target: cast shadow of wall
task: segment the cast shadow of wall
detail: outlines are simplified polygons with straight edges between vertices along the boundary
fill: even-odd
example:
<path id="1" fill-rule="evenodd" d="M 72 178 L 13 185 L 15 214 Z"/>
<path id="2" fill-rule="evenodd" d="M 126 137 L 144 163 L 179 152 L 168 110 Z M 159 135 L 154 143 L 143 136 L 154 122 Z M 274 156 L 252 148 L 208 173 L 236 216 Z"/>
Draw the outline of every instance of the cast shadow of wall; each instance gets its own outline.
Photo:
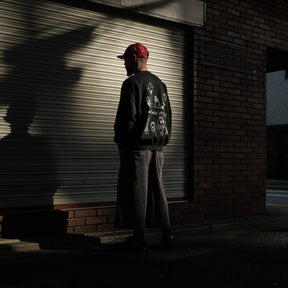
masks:
<path id="1" fill-rule="evenodd" d="M 52 233 L 57 233 L 65 231 L 66 221 L 66 215 L 60 211 L 53 210 L 53 197 L 61 183 L 58 176 L 57 161 L 53 144 L 50 140 L 54 130 L 48 129 L 44 119 L 37 119 L 37 134 L 33 135 L 29 131 L 29 127 L 35 119 L 35 115 L 49 110 L 49 103 L 53 102 L 53 97 L 61 97 L 59 102 L 63 105 L 72 100 L 68 97 L 81 76 L 82 68 L 70 68 L 66 66 L 65 58 L 68 53 L 88 43 L 91 39 L 94 28 L 85 26 L 64 33 L 44 38 L 33 37 L 23 43 L 18 44 L 3 53 L 3 62 L 11 66 L 10 72 L 0 81 L 0 104 L 8 107 L 5 120 L 10 126 L 11 132 L 0 140 L 0 210 L 2 217 L 2 224 L 0 221 L 1 237 L 26 237 L 33 234 Z M 53 118 L 53 112 L 49 116 Z"/>

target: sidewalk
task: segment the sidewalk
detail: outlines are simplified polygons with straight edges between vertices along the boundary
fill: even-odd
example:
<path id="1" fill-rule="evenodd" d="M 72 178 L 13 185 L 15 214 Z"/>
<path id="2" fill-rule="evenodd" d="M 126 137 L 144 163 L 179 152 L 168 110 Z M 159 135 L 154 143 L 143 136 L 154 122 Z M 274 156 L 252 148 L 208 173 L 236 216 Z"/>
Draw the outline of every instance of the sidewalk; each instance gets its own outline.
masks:
<path id="1" fill-rule="evenodd" d="M 37 242 L 30 241 L 26 242 L 15 239 L 0 239 L 0 260 L 1 278 L 0 287 L 63 287 L 67 288 L 91 286 L 91 283 L 97 283 L 97 287 L 107 287 L 107 285 L 146 286 L 154 283 L 163 285 L 172 284 L 199 287 L 272 287 L 288 287 L 287 263 L 288 249 L 288 208 L 274 207 L 267 207 L 267 215 L 194 224 L 189 226 L 175 227 L 177 249 L 170 251 L 163 250 L 159 247 L 160 235 L 157 231 L 148 231 L 146 236 L 149 247 L 146 252 L 130 252 L 123 249 L 120 243 L 127 237 L 128 233 L 102 233 L 82 235 L 67 235 L 66 237 L 41 239 Z M 11 273 L 17 276 L 11 279 Z"/>

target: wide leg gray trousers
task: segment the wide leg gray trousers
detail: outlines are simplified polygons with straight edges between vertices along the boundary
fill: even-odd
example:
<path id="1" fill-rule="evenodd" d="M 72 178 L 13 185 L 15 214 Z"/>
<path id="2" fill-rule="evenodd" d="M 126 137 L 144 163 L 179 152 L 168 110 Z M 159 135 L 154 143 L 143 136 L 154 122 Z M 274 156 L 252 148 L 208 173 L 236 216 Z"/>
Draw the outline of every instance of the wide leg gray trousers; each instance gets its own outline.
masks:
<path id="1" fill-rule="evenodd" d="M 163 151 L 158 151 L 142 150 L 138 151 L 124 150 L 120 150 L 120 164 L 117 193 L 117 206 L 116 225 L 125 228 L 130 228 L 136 231 L 144 230 L 146 226 L 160 226 L 163 230 L 170 227 L 169 213 L 165 189 L 163 181 L 162 172 L 164 159 L 163 155 Z"/>

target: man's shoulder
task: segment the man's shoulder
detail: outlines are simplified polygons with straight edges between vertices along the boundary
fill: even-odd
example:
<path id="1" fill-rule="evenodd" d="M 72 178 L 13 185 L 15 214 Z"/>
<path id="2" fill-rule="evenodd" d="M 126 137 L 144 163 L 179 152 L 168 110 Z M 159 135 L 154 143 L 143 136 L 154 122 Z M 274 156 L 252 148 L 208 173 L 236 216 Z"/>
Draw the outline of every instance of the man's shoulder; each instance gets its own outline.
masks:
<path id="1" fill-rule="evenodd" d="M 166 87 L 165 83 L 157 76 L 154 74 L 148 71 L 143 71 L 139 73 L 137 73 L 135 74 L 126 79 L 123 83 L 123 86 L 128 86 L 135 85 L 141 87 L 146 85 L 149 83 L 153 83 L 153 85 L 161 85 Z"/>
<path id="2" fill-rule="evenodd" d="M 150 72 L 150 79 L 156 83 L 166 86 L 164 82 L 156 75 Z"/>
<path id="3" fill-rule="evenodd" d="M 135 74 L 129 77 L 124 80 L 122 85 L 125 86 L 129 86 L 139 83 L 141 81 L 141 77 L 138 76 L 140 75 Z"/>
<path id="4" fill-rule="evenodd" d="M 144 83 L 151 82 L 155 84 L 160 84 L 165 85 L 163 81 L 156 75 L 149 71 L 145 71 L 134 75 L 136 77 L 135 80 L 136 81 L 144 81 Z"/>

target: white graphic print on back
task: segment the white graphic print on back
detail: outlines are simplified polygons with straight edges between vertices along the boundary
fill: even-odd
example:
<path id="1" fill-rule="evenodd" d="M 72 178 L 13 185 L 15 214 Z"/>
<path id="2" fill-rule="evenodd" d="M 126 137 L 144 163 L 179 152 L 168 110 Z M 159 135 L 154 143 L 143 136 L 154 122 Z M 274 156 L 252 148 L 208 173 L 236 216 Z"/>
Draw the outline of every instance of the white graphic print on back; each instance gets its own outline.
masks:
<path id="1" fill-rule="evenodd" d="M 156 136 L 160 134 L 161 135 L 167 135 L 168 131 L 166 123 L 167 114 L 165 112 L 165 108 L 167 100 L 167 96 L 165 92 L 164 91 L 160 98 L 158 95 L 154 95 L 154 89 L 152 84 L 148 83 L 146 90 L 146 102 L 149 107 L 149 114 L 145 130 L 145 135 L 149 135 L 151 134 Z"/>

